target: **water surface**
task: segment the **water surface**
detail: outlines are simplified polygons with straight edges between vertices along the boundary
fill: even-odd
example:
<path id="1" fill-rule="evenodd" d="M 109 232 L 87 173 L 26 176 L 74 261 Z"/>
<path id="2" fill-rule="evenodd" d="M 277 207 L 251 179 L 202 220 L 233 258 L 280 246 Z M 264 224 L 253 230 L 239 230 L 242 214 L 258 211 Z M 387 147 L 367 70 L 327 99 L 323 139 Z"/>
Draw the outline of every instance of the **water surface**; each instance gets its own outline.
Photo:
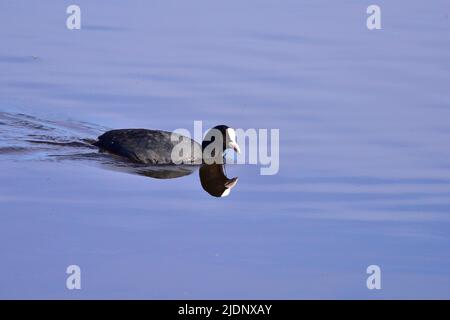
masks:
<path id="1" fill-rule="evenodd" d="M 369 31 L 366 27 L 368 1 L 168 1 L 76 1 L 82 10 L 82 30 L 69 32 L 65 26 L 67 1 L 17 1 L 2 2 L 0 13 L 0 227 L 0 298 L 450 298 L 450 50 L 448 1 L 377 1 L 382 9 L 382 30 Z M 273 176 L 260 176 L 258 165 L 228 166 L 227 174 L 240 180 L 228 198 L 213 198 L 202 189 L 197 173 L 176 179 L 163 180 L 107 169 L 97 161 L 73 158 L 74 146 L 86 153 L 97 153 L 80 143 L 112 128 L 192 129 L 194 120 L 203 120 L 205 129 L 221 123 L 238 128 L 280 128 L 280 172 Z M 65 286 L 67 265 L 78 264 L 82 271 L 82 291 L 68 291 Z M 382 268 L 382 290 L 372 292 L 366 288 L 366 268 L 373 263 Z M 41 140 L 58 138 L 61 145 L 34 143 L 26 140 Z M 56 157 L 70 154 L 71 159 Z"/>

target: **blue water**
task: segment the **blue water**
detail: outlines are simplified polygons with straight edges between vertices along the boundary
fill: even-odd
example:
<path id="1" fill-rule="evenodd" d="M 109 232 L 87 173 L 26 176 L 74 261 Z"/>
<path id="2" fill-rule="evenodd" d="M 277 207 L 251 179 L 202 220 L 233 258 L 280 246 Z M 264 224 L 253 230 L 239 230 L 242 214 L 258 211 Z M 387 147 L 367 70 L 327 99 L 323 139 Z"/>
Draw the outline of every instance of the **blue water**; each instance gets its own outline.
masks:
<path id="1" fill-rule="evenodd" d="M 450 0 L 376 1 L 382 11 L 382 29 L 370 31 L 366 28 L 366 8 L 373 1 L 282 1 L 269 0 L 237 1 L 76 1 L 82 11 L 82 30 L 66 29 L 66 9 L 73 1 L 18 1 L 0 3 L 0 175 L 0 298 L 289 298 L 450 298 Z M 193 129 L 193 120 L 203 120 L 205 128 L 223 123 L 238 128 L 280 128 L 280 173 L 261 177 L 258 165 L 234 165 L 227 168 L 228 177 L 239 176 L 239 182 L 227 198 L 212 198 L 201 187 L 197 173 L 177 179 L 161 180 L 104 168 L 100 162 L 83 159 L 62 159 L 55 156 L 68 154 L 66 147 L 32 145 L 22 139 L 31 135 L 45 136 L 39 126 L 51 126 L 52 136 L 92 138 L 109 128 Z M 82 290 L 66 290 L 66 267 L 75 263 L 82 269 Z M 382 269 L 382 290 L 368 290 L 366 268 L 374 263 Z M 39 127 L 4 120 L 25 118 Z"/>

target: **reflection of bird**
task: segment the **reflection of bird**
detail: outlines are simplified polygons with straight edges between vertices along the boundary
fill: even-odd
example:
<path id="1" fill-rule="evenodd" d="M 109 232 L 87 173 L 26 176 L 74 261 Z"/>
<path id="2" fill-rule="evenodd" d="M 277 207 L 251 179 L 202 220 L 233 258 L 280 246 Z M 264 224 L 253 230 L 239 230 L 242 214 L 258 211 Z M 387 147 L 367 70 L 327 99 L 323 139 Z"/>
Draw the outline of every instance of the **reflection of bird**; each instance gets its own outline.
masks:
<path id="1" fill-rule="evenodd" d="M 120 167 L 116 163 L 115 167 L 120 170 L 160 179 L 168 179 L 180 177 L 191 174 L 202 164 L 199 171 L 202 188 L 214 197 L 226 197 L 237 183 L 238 177 L 228 179 L 224 172 L 223 158 L 225 150 L 230 148 L 239 153 L 240 149 L 237 143 L 235 130 L 224 125 L 220 125 L 213 128 L 208 131 L 201 145 L 193 140 L 175 133 L 157 130 L 137 129 L 124 129 L 108 131 L 99 137 L 93 144 L 103 151 L 119 156 L 117 158 L 129 160 L 133 163 L 127 164 L 121 161 Z M 186 150 L 190 152 L 178 152 L 175 148 Z"/>
<path id="2" fill-rule="evenodd" d="M 226 149 L 231 148 L 239 153 L 239 147 L 236 142 L 236 135 L 235 130 L 223 125 L 215 127 L 208 131 L 201 146 L 193 140 L 175 133 L 158 130 L 136 129 L 128 129 L 112 130 L 107 132 L 100 136 L 94 144 L 104 151 L 124 157 L 136 163 L 147 164 L 200 164 L 204 162 L 210 163 L 211 158 L 217 159 L 221 158 Z M 217 146 L 213 143 L 219 138 L 223 140 L 222 146 Z M 174 147 L 184 152 L 175 152 Z M 205 149 L 208 155 L 204 158 L 203 156 Z M 216 155 L 216 148 L 218 151 Z"/>
<path id="3" fill-rule="evenodd" d="M 108 167 L 114 170 L 130 173 L 152 178 L 159 179 L 171 179 L 178 178 L 189 175 L 196 171 L 199 167 L 196 165 L 137 165 L 133 166 L 127 165 L 118 166 L 116 165 L 109 165 Z"/>
<path id="4" fill-rule="evenodd" d="M 224 172 L 224 166 L 220 164 L 213 164 L 209 165 L 207 164 L 203 164 L 200 169 L 199 172 L 201 184 L 204 190 L 208 192 L 211 195 L 217 197 L 224 197 L 229 195 L 232 189 L 237 183 L 238 177 L 230 178 L 232 179 L 227 178 Z"/>

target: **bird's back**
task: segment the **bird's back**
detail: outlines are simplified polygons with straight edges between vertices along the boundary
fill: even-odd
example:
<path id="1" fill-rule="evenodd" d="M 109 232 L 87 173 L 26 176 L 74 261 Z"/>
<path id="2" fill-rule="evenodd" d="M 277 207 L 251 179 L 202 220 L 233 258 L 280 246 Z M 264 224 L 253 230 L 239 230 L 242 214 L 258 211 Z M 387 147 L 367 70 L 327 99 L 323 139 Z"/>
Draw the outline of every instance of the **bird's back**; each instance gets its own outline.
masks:
<path id="1" fill-rule="evenodd" d="M 137 129 L 120 129 L 109 131 L 100 136 L 95 144 L 98 147 L 111 153 L 125 157 L 137 163 L 150 164 L 170 164 L 183 162 L 184 163 L 201 163 L 202 156 L 201 151 L 201 146 L 193 140 L 175 133 L 159 130 Z M 185 152 L 172 152 L 175 146 Z"/>

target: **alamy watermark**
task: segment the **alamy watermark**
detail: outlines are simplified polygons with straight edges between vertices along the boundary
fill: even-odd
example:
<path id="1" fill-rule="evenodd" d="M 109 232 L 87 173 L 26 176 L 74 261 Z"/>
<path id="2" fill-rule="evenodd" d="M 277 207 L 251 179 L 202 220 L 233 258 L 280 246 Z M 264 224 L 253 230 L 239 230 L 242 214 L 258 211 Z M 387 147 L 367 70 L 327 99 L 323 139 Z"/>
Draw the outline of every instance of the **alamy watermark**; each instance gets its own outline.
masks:
<path id="1" fill-rule="evenodd" d="M 66 12 L 69 15 L 66 20 L 66 25 L 67 29 L 72 30 L 77 30 L 81 29 L 81 8 L 77 5 L 72 4 L 67 7 Z"/>
<path id="2" fill-rule="evenodd" d="M 369 290 L 375 290 L 373 289 L 380 290 L 381 288 L 381 268 L 377 265 L 371 265 L 367 267 L 366 272 L 370 275 L 367 279 L 366 281 L 366 285 Z"/>
<path id="3" fill-rule="evenodd" d="M 218 126 L 208 130 L 204 135 L 202 121 L 194 121 L 194 129 L 193 134 L 187 129 L 178 129 L 174 131 L 171 137 L 172 142 L 176 144 L 172 150 L 172 162 L 176 164 L 194 163 L 215 164 L 248 164 L 261 165 L 260 172 L 261 175 L 274 175 L 278 173 L 280 166 L 280 140 L 280 134 L 279 129 L 235 129 L 225 126 Z M 226 156 L 227 150 L 234 150 L 236 154 L 231 158 Z M 202 145 L 190 143 L 192 138 L 197 141 L 202 141 Z"/>
<path id="4" fill-rule="evenodd" d="M 66 288 L 69 290 L 80 290 L 81 288 L 81 268 L 77 265 L 69 265 L 66 270 L 66 274 L 70 275 L 66 278 Z"/>
<path id="5" fill-rule="evenodd" d="M 371 5 L 367 7 L 366 12 L 369 15 L 366 21 L 366 25 L 369 30 L 377 30 L 381 29 L 381 10 L 380 6 L 376 5 Z"/>

